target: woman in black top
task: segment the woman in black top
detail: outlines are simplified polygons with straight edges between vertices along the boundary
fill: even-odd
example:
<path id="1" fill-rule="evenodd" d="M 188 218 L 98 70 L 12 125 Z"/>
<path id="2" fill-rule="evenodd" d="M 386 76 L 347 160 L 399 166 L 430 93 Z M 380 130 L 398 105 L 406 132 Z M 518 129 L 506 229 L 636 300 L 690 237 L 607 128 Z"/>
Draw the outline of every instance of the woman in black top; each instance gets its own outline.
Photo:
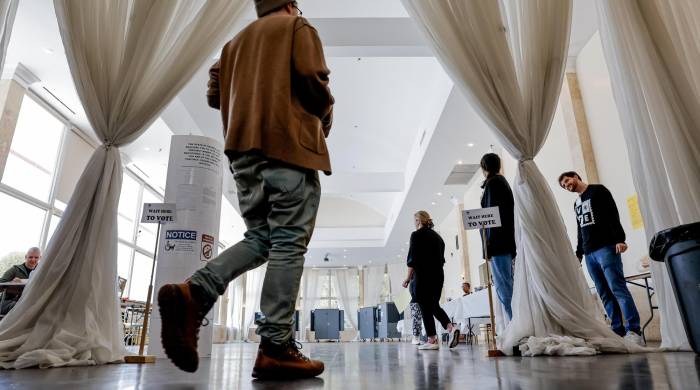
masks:
<path id="1" fill-rule="evenodd" d="M 403 284 L 404 288 L 408 286 L 412 278 L 414 278 L 416 299 L 421 309 L 424 325 L 429 342 L 420 346 L 420 350 L 438 350 L 439 345 L 433 317 L 438 320 L 449 333 L 449 347 L 453 348 L 458 344 L 459 332 L 453 325 L 444 310 L 440 307 L 439 302 L 443 286 L 444 278 L 443 270 L 445 245 L 440 235 L 432 229 L 434 225 L 428 213 L 424 211 L 419 211 L 414 216 L 416 231 L 412 233 L 407 261 L 408 275 Z"/>

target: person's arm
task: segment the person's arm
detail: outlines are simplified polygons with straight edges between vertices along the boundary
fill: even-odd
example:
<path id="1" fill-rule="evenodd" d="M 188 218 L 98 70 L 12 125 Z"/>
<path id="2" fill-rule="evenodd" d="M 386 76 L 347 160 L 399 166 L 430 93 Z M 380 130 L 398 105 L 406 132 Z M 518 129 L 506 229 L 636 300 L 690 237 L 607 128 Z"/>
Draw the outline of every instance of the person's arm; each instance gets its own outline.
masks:
<path id="1" fill-rule="evenodd" d="M 16 277 L 15 267 L 13 265 L 12 267 L 5 271 L 1 278 L 0 279 L 0 283 L 10 282 L 14 280 Z"/>
<path id="2" fill-rule="evenodd" d="M 209 106 L 215 109 L 220 109 L 220 95 L 219 82 L 220 60 L 216 60 L 218 61 L 210 68 L 209 73 L 209 78 L 207 94 L 207 102 Z"/>
<path id="3" fill-rule="evenodd" d="M 329 77 L 330 71 L 326 65 L 322 45 L 317 32 L 305 19 L 299 18 L 294 35 L 293 54 L 292 62 L 297 81 L 296 85 L 300 90 L 299 98 L 304 109 L 321 119 L 324 134 L 328 136 L 332 123 L 332 108 L 334 100 L 329 87 Z"/>
<path id="4" fill-rule="evenodd" d="M 579 260 L 581 262 L 583 258 L 582 237 L 582 233 L 580 225 L 577 218 L 577 239 L 576 256 Z"/>
<path id="5" fill-rule="evenodd" d="M 616 244 L 616 253 L 620 254 L 627 250 L 626 239 L 626 235 L 620 221 L 619 212 L 613 197 L 609 190 L 605 186 L 600 186 L 601 190 L 606 207 L 606 214 L 611 218 L 610 223 L 611 234 Z"/>
<path id="6" fill-rule="evenodd" d="M 412 267 L 408 267 L 408 271 L 407 276 L 403 283 L 402 284 L 404 288 L 407 288 L 410 282 L 413 277 L 414 271 Z"/>

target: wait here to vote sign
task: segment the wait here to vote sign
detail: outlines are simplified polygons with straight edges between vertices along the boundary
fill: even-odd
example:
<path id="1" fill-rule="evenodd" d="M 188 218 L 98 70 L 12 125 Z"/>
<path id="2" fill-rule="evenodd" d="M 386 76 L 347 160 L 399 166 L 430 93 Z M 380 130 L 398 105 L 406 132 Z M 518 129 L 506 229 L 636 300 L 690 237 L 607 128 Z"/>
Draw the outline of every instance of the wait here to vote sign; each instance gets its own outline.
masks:
<path id="1" fill-rule="evenodd" d="M 489 208 L 484 208 L 478 209 L 466 210 L 462 211 L 463 223 L 465 230 L 469 230 L 485 228 L 501 227 L 501 220 L 498 206 Z"/>
<path id="2" fill-rule="evenodd" d="M 163 224 L 168 223 L 172 223 L 176 221 L 176 203 L 144 203 L 144 206 L 141 221 L 143 223 L 158 223 Z"/>

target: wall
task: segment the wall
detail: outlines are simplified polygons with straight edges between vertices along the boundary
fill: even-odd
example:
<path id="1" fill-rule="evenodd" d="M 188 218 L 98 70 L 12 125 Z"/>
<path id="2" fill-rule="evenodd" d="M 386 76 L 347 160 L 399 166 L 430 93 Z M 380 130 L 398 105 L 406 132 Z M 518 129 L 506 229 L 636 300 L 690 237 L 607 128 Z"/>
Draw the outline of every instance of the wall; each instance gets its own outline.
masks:
<path id="1" fill-rule="evenodd" d="M 444 286 L 443 294 L 445 298 L 456 298 L 462 296 L 463 269 L 462 260 L 464 244 L 459 237 L 459 230 L 461 223 L 459 216 L 458 208 L 455 206 L 445 219 L 436 228 L 445 243 L 445 247 Z M 455 237 L 459 240 L 459 247 L 458 249 Z"/>

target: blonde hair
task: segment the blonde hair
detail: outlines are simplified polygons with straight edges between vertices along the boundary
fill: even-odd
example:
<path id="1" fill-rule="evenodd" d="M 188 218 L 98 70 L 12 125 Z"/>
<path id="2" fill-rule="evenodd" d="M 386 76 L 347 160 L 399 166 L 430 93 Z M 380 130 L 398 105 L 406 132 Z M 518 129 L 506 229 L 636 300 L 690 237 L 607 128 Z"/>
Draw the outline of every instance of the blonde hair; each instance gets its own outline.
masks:
<path id="1" fill-rule="evenodd" d="M 422 226 L 433 228 L 434 224 L 430 216 L 427 211 L 421 210 L 420 210 L 413 215 L 418 218 Z"/>

